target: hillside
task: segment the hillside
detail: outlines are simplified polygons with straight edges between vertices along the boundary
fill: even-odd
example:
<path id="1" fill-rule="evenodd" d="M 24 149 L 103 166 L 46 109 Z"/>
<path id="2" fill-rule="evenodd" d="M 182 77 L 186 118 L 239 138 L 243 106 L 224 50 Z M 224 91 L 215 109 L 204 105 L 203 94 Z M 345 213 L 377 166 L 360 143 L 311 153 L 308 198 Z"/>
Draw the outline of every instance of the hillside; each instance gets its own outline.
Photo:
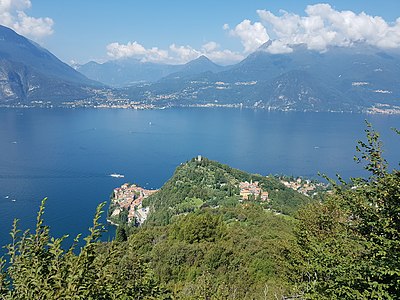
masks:
<path id="1" fill-rule="evenodd" d="M 286 214 L 291 215 L 300 207 L 305 204 L 309 203 L 312 199 L 284 186 L 278 179 L 272 176 L 265 176 L 250 174 L 246 172 L 235 169 L 223 164 L 200 157 L 187 162 L 178 166 L 174 174 L 164 185 L 158 192 L 145 199 L 143 203 L 144 206 L 150 206 L 150 215 L 147 223 L 158 224 L 168 224 L 174 215 L 195 211 L 200 208 L 233 207 L 240 203 L 245 205 L 251 203 L 259 203 L 262 207 Z"/>
<path id="2" fill-rule="evenodd" d="M 274 295 L 282 296 L 291 294 L 292 285 L 289 265 L 285 257 L 287 249 L 293 242 L 295 237 L 293 231 L 295 222 L 292 218 L 274 214 L 255 204 L 250 203 L 245 206 L 211 208 L 207 208 L 174 218 L 171 224 L 162 226 L 146 225 L 133 230 L 127 241 L 123 244 L 127 253 L 135 253 L 143 257 L 144 261 L 148 262 L 161 285 L 172 291 L 175 298 L 182 299 L 274 299 Z"/>
<path id="3" fill-rule="evenodd" d="M 134 185 L 126 184 L 114 190 L 114 196 L 111 202 L 109 215 L 116 210 L 116 198 L 121 199 L 121 205 L 126 207 L 132 195 L 134 201 L 128 212 L 122 213 L 112 221 L 119 223 L 116 240 L 121 242 L 126 241 L 124 245 L 126 253 L 136 253 L 149 263 L 158 281 L 180 299 L 190 299 L 199 297 L 208 299 L 257 299 L 263 297 L 267 299 L 292 293 L 291 271 L 286 256 L 288 246 L 293 247 L 295 219 L 292 215 L 302 206 L 316 201 L 294 190 L 301 185 L 298 179 L 280 178 L 250 174 L 212 160 L 199 156 L 178 166 L 172 177 L 157 191 L 149 191 Z M 129 216 L 133 216 L 143 209 L 141 205 L 150 207 L 149 218 L 139 227 L 134 226 L 135 222 L 126 223 Z M 143 204 L 138 203 L 143 195 Z"/>
<path id="4" fill-rule="evenodd" d="M 126 224 L 127 216 L 142 209 L 140 205 L 112 220 L 119 223 L 116 240 L 123 242 L 126 253 L 136 253 L 149 263 L 158 281 L 180 299 L 193 299 L 190 297 L 203 297 L 213 299 L 229 299 L 234 295 L 239 299 L 251 299 L 264 296 L 271 300 L 276 295 L 291 294 L 290 271 L 289 266 L 284 257 L 286 248 L 294 239 L 294 218 L 284 214 L 294 214 L 297 209 L 307 203 L 315 201 L 287 187 L 276 178 L 271 176 L 254 175 L 200 156 L 178 166 L 173 176 L 157 191 L 151 191 L 150 196 L 144 198 L 142 206 L 150 206 L 150 217 L 139 227 L 134 227 L 132 223 Z M 132 184 L 125 196 L 133 195 L 137 202 L 141 196 L 150 192 Z M 115 211 L 115 202 L 112 200 L 112 211 Z M 114 193 L 120 193 L 120 189 L 116 189 Z M 126 207 L 126 198 L 123 203 Z"/>

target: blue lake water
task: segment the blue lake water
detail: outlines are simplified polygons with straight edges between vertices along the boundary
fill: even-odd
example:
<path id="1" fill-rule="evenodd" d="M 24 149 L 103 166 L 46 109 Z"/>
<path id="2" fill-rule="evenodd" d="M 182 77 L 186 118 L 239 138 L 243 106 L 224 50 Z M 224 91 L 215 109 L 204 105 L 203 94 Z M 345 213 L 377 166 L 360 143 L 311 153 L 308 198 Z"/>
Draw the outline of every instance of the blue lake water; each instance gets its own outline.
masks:
<path id="1" fill-rule="evenodd" d="M 363 138 L 364 120 L 368 119 L 381 134 L 384 142 L 386 156 L 395 168 L 400 160 L 399 152 L 400 138 L 389 128 L 400 127 L 400 116 L 320 113 L 287 113 L 231 109 L 176 109 L 137 111 L 133 110 L 55 109 L 3 109 L 0 113 L 0 246 L 8 243 L 12 220 L 18 217 L 23 228 L 33 227 L 41 198 L 48 197 L 45 220 L 55 235 L 86 233 L 98 204 L 109 199 L 112 189 L 126 182 L 134 182 L 149 188 L 159 188 L 173 173 L 176 166 L 199 154 L 246 171 L 265 175 L 278 173 L 314 177 L 320 172 L 333 176 L 338 172 L 345 178 L 362 175 L 363 171 L 353 160 L 356 141 Z M 125 178 L 112 178 L 108 174 L 115 173 L 125 174 Z M 105 240 L 114 234 L 112 230 Z"/>

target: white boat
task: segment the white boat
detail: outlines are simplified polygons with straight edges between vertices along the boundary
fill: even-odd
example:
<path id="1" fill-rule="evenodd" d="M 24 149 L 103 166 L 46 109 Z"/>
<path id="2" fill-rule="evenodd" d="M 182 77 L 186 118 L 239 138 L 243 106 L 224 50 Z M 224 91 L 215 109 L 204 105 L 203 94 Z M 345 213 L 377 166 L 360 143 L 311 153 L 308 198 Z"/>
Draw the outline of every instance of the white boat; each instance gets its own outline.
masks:
<path id="1" fill-rule="evenodd" d="M 124 175 L 115 173 L 113 173 L 108 176 L 110 176 L 116 178 L 124 178 Z"/>

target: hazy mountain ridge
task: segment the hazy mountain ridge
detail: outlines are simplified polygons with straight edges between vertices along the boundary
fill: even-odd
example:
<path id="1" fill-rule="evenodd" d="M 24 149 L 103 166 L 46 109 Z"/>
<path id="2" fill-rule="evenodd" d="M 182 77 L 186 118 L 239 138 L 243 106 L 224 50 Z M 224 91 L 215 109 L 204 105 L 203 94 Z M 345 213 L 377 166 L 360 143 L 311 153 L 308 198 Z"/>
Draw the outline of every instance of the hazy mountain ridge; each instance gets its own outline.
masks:
<path id="1" fill-rule="evenodd" d="M 135 59 L 123 59 L 119 60 L 115 60 L 99 63 L 92 61 L 85 64 L 76 66 L 76 70 L 80 72 L 89 78 L 103 83 L 112 86 L 120 87 L 133 85 L 144 82 L 153 82 L 171 74 L 179 71 L 181 67 L 180 65 L 173 65 L 159 64 L 148 62 L 143 63 Z"/>
<path id="2" fill-rule="evenodd" d="M 276 110 L 319 111 L 364 111 L 376 105 L 387 105 L 391 107 L 399 105 L 398 100 L 400 95 L 398 74 L 400 74 L 400 55 L 395 52 L 383 52 L 375 48 L 357 45 L 351 48 L 343 48 L 335 47 L 324 53 L 307 50 L 304 46 L 298 45 L 292 54 L 270 54 L 261 49 L 249 55 L 246 59 L 224 71 L 213 73 L 209 72 L 184 77 L 163 79 L 146 87 L 146 92 L 142 96 L 142 100 L 164 105 L 167 103 L 173 106 L 213 103 L 249 106 Z"/>
<path id="3" fill-rule="evenodd" d="M 379 112 L 400 113 L 400 52 L 394 50 L 386 51 L 360 43 L 347 48 L 341 47 L 332 47 L 323 53 L 309 50 L 305 45 L 294 45 L 292 53 L 282 54 L 271 54 L 267 52 L 268 43 L 262 45 L 259 49 L 237 64 L 230 66 L 219 66 L 203 55 L 198 58 L 183 65 L 172 65 L 143 62 L 136 59 L 121 59 L 106 62 L 102 64 L 91 62 L 75 68 L 92 79 L 89 79 L 60 60 L 48 51 L 6 27 L 0 26 L 0 105 L 7 106 L 29 105 L 35 102 L 58 106 L 79 107 L 123 107 L 150 108 L 180 106 L 235 106 L 286 111 L 316 111 Z M 110 88 L 97 82 L 97 80 L 115 87 Z"/>
<path id="4" fill-rule="evenodd" d="M 142 83 L 147 83 L 156 82 L 164 78 L 179 78 L 210 71 L 215 73 L 224 70 L 225 68 L 216 64 L 204 56 L 201 56 L 185 64 L 176 65 L 147 62 L 142 62 L 139 60 L 132 58 L 128 58 L 108 61 L 103 63 L 99 63 L 92 61 L 82 65 L 76 65 L 75 69 L 77 70 L 89 78 L 114 87 L 133 86 Z"/>

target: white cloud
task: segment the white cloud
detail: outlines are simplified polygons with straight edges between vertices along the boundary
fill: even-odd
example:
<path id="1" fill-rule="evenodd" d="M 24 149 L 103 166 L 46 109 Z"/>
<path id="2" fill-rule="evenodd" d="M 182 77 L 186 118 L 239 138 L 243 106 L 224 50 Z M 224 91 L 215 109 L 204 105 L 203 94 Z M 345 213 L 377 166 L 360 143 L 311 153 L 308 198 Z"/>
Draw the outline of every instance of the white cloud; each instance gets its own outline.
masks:
<path id="1" fill-rule="evenodd" d="M 202 55 L 206 56 L 210 59 L 217 63 L 226 64 L 234 63 L 241 60 L 245 57 L 238 53 L 226 49 L 221 50 L 219 45 L 212 41 L 205 44 L 199 49 L 195 49 L 189 45 L 183 46 L 181 45 L 171 44 L 167 50 L 156 48 L 158 47 L 147 48 L 135 41 L 124 44 L 120 44 L 116 42 L 108 44 L 106 48 L 108 56 L 113 59 L 129 58 L 130 57 L 138 59 L 144 62 L 151 62 L 175 64 L 182 64 L 197 58 Z"/>
<path id="2" fill-rule="evenodd" d="M 230 34 L 233 36 L 236 36 L 240 38 L 241 42 L 244 47 L 244 51 L 247 53 L 254 51 L 260 46 L 269 40 L 269 37 L 265 27 L 259 22 L 251 23 L 251 21 L 246 19 L 237 25 L 234 29 L 230 30 Z M 229 30 L 229 25 L 226 24 L 222 27 L 226 30 Z"/>
<path id="3" fill-rule="evenodd" d="M 132 57 L 139 59 L 144 62 L 149 62 L 147 61 L 156 62 L 163 62 L 168 59 L 168 51 L 164 50 L 154 47 L 147 49 L 142 45 L 135 41 L 133 42 L 129 42 L 126 44 L 120 44 L 116 42 L 108 44 L 106 48 L 107 50 L 107 55 L 113 59 L 118 59 Z"/>
<path id="4" fill-rule="evenodd" d="M 211 52 L 217 50 L 219 47 L 219 45 L 215 42 L 212 41 L 207 43 L 202 46 L 202 49 L 207 52 Z"/>
<path id="5" fill-rule="evenodd" d="M 257 13 L 265 25 L 276 37 L 275 42 L 266 50 L 272 53 L 279 53 L 280 49 L 284 52 L 287 52 L 291 45 L 305 43 L 309 49 L 320 51 L 324 51 L 330 46 L 341 46 L 345 47 L 352 46 L 354 43 L 361 42 L 382 48 L 400 48 L 400 18 L 393 24 L 387 23 L 382 17 L 376 16 L 370 16 L 363 12 L 357 14 L 351 11 L 338 11 L 334 9 L 328 4 L 307 5 L 306 11 L 306 16 L 301 16 L 284 11 L 280 11 L 280 15 L 278 16 L 267 10 L 258 10 Z"/>
<path id="6" fill-rule="evenodd" d="M 141 45 L 135 41 L 134 43 L 128 42 L 126 45 L 115 42 L 108 45 L 107 46 L 107 55 L 113 58 L 119 59 L 120 58 L 133 56 L 137 57 L 138 56 L 142 56 L 146 54 L 146 49 Z"/>
<path id="7" fill-rule="evenodd" d="M 200 49 L 201 54 L 206 56 L 213 61 L 216 62 L 223 64 L 229 64 L 234 63 L 240 61 L 244 59 L 244 56 L 241 54 L 227 49 L 221 50 L 219 45 L 215 42 L 209 42 L 201 46 L 203 47 Z"/>
<path id="8" fill-rule="evenodd" d="M 196 50 L 189 46 L 178 46 L 174 44 L 173 44 L 169 47 L 170 51 L 170 55 L 171 53 L 170 59 L 174 62 L 178 63 L 183 62 L 187 62 L 191 60 L 195 59 L 201 55 L 200 51 Z"/>
<path id="9" fill-rule="evenodd" d="M 272 40 L 264 50 L 273 54 L 284 53 L 289 53 L 293 51 L 292 45 L 305 44 L 310 49 L 323 52 L 327 50 L 329 46 L 341 46 L 346 47 L 351 46 L 358 42 L 362 42 L 382 48 L 400 48 L 400 18 L 393 23 L 388 23 L 381 17 L 368 15 L 363 12 L 358 14 L 351 11 L 337 11 L 328 4 L 317 4 L 306 6 L 305 17 L 281 10 L 278 15 L 266 10 L 258 10 L 257 12 L 262 22 L 253 22 L 247 19 L 231 28 L 229 24 L 223 24 L 222 29 L 226 31 L 232 36 L 239 38 L 243 46 L 243 52 L 237 52 L 226 49 L 221 49 L 220 45 L 213 41 L 206 43 L 197 49 L 191 46 L 171 44 L 166 50 L 155 47 L 147 48 L 135 41 L 124 44 L 114 42 L 107 46 L 107 53 L 110 58 L 117 59 L 128 57 L 133 57 L 145 62 L 154 62 L 176 64 L 182 64 L 203 55 L 220 64 L 231 64 L 242 60 L 247 54 L 256 50 L 267 41 Z M 21 3 L 30 3 L 29 0 L 20 0 Z"/>
<path id="10" fill-rule="evenodd" d="M 291 48 L 286 44 L 278 40 L 274 40 L 268 47 L 267 50 L 269 53 L 274 54 L 290 53 L 293 52 L 293 49 Z"/>
<path id="11" fill-rule="evenodd" d="M 53 27 L 54 23 L 51 18 L 37 18 L 29 16 L 24 12 L 32 6 L 31 0 L 0 0 L 0 24 L 9 27 L 13 29 L 20 34 L 26 36 L 35 40 L 39 40 L 53 33 Z"/>

